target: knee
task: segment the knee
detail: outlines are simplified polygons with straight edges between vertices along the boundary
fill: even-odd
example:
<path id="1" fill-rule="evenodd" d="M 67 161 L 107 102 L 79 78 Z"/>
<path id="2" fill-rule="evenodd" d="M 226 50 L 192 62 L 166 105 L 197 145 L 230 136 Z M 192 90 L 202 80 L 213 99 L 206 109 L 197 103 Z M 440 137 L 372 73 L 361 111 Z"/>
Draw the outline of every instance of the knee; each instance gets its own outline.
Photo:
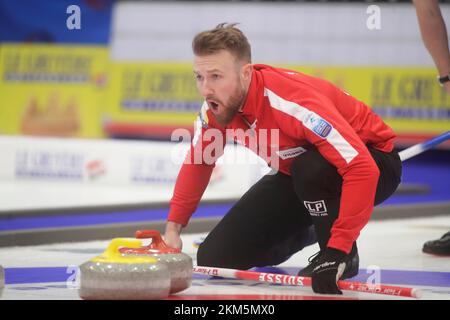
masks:
<path id="1" fill-rule="evenodd" d="M 250 254 L 243 254 L 243 252 L 235 247 L 234 249 L 228 246 L 219 246 L 219 247 L 211 245 L 204 241 L 199 247 L 197 253 L 197 266 L 214 267 L 221 268 L 244 269 L 248 269 L 254 266 L 253 262 L 249 260 L 248 255 Z"/>
<path id="2" fill-rule="evenodd" d="M 206 244 L 202 243 L 199 247 L 197 251 L 197 265 L 201 266 L 218 267 L 219 267 L 217 259 L 216 260 Z"/>
<path id="3" fill-rule="evenodd" d="M 197 266 L 220 267 L 225 268 L 229 267 L 230 260 L 227 262 L 226 256 L 225 258 L 226 253 L 222 250 L 213 246 L 206 242 L 203 242 L 199 247 L 197 251 Z"/>

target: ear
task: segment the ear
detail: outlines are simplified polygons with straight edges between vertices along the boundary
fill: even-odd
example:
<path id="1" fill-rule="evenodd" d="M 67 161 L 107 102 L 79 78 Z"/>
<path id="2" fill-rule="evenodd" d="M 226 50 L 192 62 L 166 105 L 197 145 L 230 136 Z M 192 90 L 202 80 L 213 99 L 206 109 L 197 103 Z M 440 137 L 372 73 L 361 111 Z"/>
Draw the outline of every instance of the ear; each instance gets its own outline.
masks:
<path id="1" fill-rule="evenodd" d="M 243 80 L 249 80 L 251 78 L 252 74 L 252 69 L 253 71 L 252 64 L 248 63 L 243 66 L 242 67 L 242 71 L 241 73 Z"/>

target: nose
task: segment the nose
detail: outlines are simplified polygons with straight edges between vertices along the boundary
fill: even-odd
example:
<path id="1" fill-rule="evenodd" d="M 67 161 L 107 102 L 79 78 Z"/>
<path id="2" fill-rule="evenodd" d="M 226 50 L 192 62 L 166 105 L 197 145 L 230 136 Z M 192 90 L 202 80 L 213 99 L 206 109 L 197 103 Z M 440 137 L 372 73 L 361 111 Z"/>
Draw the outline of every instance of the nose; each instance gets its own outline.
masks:
<path id="1" fill-rule="evenodd" d="M 210 85 L 208 81 L 204 80 L 204 82 L 203 80 L 199 86 L 199 88 L 200 94 L 204 97 L 206 97 L 210 95 L 214 94 L 214 90 L 213 89 Z"/>

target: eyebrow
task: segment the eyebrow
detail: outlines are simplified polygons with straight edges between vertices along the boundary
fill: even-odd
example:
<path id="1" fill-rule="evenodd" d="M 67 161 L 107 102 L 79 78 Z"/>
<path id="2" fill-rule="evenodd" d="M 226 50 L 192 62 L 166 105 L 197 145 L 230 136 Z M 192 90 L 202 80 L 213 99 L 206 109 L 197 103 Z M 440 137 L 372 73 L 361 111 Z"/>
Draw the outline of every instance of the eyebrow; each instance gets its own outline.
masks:
<path id="1" fill-rule="evenodd" d="M 219 72 L 217 73 L 222 73 L 222 71 L 218 69 L 213 69 L 211 70 L 207 70 L 206 73 L 214 73 Z M 194 70 L 193 73 L 195 74 L 199 74 L 198 72 Z"/>

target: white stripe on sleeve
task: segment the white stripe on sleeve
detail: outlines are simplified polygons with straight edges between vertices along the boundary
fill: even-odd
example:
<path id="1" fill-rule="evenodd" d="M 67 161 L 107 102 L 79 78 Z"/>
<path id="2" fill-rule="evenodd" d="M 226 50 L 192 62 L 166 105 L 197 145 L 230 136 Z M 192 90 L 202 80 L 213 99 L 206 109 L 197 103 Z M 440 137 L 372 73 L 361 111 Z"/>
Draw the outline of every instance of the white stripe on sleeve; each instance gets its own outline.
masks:
<path id="1" fill-rule="evenodd" d="M 327 140 L 339 153 L 348 164 L 359 154 L 346 139 L 329 123 L 314 112 L 296 103 L 284 99 L 265 87 L 264 92 L 266 96 L 268 96 L 270 103 L 272 107 L 297 119 L 307 128 L 320 137 Z"/>

